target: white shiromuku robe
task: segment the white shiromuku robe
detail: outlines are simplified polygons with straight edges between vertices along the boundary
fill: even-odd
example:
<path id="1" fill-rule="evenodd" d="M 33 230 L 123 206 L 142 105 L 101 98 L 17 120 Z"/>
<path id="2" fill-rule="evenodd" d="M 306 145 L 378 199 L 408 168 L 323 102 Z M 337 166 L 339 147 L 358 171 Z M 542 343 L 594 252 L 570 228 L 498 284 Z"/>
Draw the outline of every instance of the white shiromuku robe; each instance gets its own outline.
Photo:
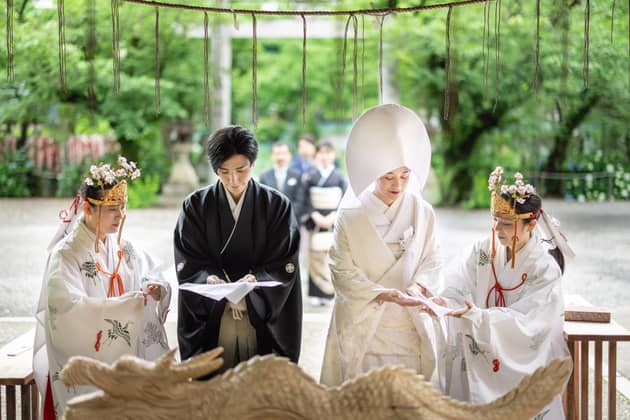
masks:
<path id="1" fill-rule="evenodd" d="M 430 379 L 435 365 L 432 321 L 428 315 L 419 311 L 417 307 L 405 308 L 393 303 L 378 304 L 373 299 L 386 288 L 394 288 L 403 291 L 415 283 L 427 289 L 430 294 L 438 294 L 441 285 L 439 252 L 434 233 L 435 216 L 432 207 L 421 198 L 405 192 L 389 208 L 369 191 L 361 194 L 361 207 L 340 210 L 335 228 L 335 242 L 330 252 L 332 277 L 336 295 L 326 346 L 320 383 L 336 386 L 365 372 L 389 364 L 403 365 Z"/>
<path id="2" fill-rule="evenodd" d="M 515 289 L 511 291 L 504 291 L 505 307 L 495 307 L 495 291 L 490 292 L 495 284 L 491 265 L 492 239 L 488 238 L 476 243 L 467 259 L 454 272 L 445 275 L 445 290 L 442 296 L 451 308 L 464 307 L 464 299 L 472 301 L 475 306 L 461 318 L 446 317 L 446 345 L 439 352 L 438 367 L 442 391 L 455 399 L 477 403 L 488 403 L 500 397 L 515 387 L 524 375 L 533 373 L 537 368 L 546 365 L 553 358 L 570 356 L 563 335 L 564 305 L 561 284 L 561 269 L 535 230 L 529 241 L 516 255 L 516 263 L 513 269 L 507 259 L 507 248 L 497 243 L 495 262 L 496 275 L 503 289 Z M 538 415 L 537 419 L 564 419 L 560 394 Z"/>
<path id="3" fill-rule="evenodd" d="M 57 244 L 49 256 L 36 317 L 36 329 L 33 365 L 37 384 L 41 394 L 45 397 L 48 375 L 51 385 L 56 417 L 60 419 L 65 412 L 67 401 L 75 396 L 96 390 L 89 386 L 66 387 L 59 379 L 59 373 L 70 358 L 77 355 L 87 356 L 110 364 L 123 355 L 129 354 L 152 360 L 169 351 L 164 324 L 170 302 L 171 290 L 169 285 L 148 255 L 138 253 L 129 242 L 122 241 L 120 248 L 123 254 L 119 270 L 125 293 L 120 296 L 108 298 L 109 276 L 98 270 L 97 263 L 106 273 L 112 273 L 118 263 L 116 235 L 108 235 L 105 243 L 101 243 L 97 254 L 94 248 L 96 237 L 80 219 L 74 229 L 62 241 Z M 145 306 L 141 290 L 151 284 L 161 285 L 161 298 L 158 302 L 148 295 Z"/>

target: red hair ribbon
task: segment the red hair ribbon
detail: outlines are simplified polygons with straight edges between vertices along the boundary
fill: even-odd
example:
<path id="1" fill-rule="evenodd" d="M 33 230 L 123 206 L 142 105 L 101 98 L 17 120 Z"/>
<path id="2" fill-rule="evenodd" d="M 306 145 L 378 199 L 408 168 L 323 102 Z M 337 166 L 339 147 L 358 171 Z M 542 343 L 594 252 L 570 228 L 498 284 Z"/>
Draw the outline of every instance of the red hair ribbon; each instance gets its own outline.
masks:
<path id="1" fill-rule="evenodd" d="M 78 207 L 80 200 L 80 196 L 76 195 L 68 209 L 61 210 L 59 213 L 59 217 L 63 223 L 69 223 L 72 221 L 72 217 L 68 217 L 71 216 L 69 215 L 76 216 L 78 212 Z M 74 213 L 73 215 L 71 214 Z"/>

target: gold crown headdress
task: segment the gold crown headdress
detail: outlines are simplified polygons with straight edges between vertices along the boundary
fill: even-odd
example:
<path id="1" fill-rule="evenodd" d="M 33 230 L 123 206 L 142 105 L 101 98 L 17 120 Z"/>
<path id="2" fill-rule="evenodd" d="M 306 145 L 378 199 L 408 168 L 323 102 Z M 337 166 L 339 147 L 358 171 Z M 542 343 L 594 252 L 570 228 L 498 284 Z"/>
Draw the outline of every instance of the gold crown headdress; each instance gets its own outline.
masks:
<path id="1" fill-rule="evenodd" d="M 98 207 L 98 215 L 95 249 L 99 253 L 98 243 L 100 238 L 101 211 L 103 206 L 108 206 L 125 204 L 128 198 L 127 191 L 127 178 L 133 180 L 140 176 L 141 170 L 137 167 L 135 162 L 129 161 L 123 156 L 119 156 L 117 163 L 117 167 L 113 168 L 110 164 L 91 165 L 89 175 L 85 178 L 84 183 L 91 187 L 100 188 L 102 193 L 101 199 L 86 197 L 89 203 Z M 123 217 L 118 233 L 117 243 L 120 244 L 121 235 L 126 217 Z M 105 189 L 106 186 L 112 187 Z"/>
<path id="2" fill-rule="evenodd" d="M 501 183 L 504 170 L 499 165 L 490 175 L 488 181 L 488 187 L 491 192 L 491 213 L 494 217 L 514 220 L 529 219 L 535 219 L 537 215 L 530 212 L 518 214 L 516 210 L 516 203 L 524 203 L 527 198 L 536 193 L 535 188 L 530 184 L 526 184 L 521 173 L 517 171 L 514 175 L 515 183 L 510 185 L 505 182 Z M 512 238 L 512 244 L 511 267 L 515 267 L 516 252 L 515 248 L 518 240 L 517 233 L 517 226 L 515 222 L 514 229 L 514 234 Z M 494 240 L 495 236 L 494 228 L 493 226 L 492 239 L 492 258 L 494 259 L 496 252 Z"/>
<path id="3" fill-rule="evenodd" d="M 84 181 L 88 186 L 96 186 L 102 189 L 103 195 L 100 200 L 95 198 L 87 197 L 87 199 L 92 205 L 101 206 L 124 204 L 127 200 L 127 185 L 126 178 L 134 179 L 140 176 L 140 169 L 136 166 L 135 162 L 127 161 L 126 157 L 120 156 L 118 159 L 118 167 L 114 168 L 109 164 L 92 165 L 90 169 L 90 173 Z M 105 189 L 105 186 L 112 186 L 111 188 Z"/>
<path id="4" fill-rule="evenodd" d="M 514 175 L 515 182 L 509 186 L 506 182 L 502 183 L 503 168 L 499 166 L 490 174 L 488 181 L 488 187 L 491 192 L 491 214 L 496 217 L 516 220 L 521 219 L 535 218 L 537 216 L 530 213 L 516 214 L 516 203 L 524 203 L 527 198 L 536 192 L 534 187 L 523 180 L 523 175 L 518 171 Z"/>

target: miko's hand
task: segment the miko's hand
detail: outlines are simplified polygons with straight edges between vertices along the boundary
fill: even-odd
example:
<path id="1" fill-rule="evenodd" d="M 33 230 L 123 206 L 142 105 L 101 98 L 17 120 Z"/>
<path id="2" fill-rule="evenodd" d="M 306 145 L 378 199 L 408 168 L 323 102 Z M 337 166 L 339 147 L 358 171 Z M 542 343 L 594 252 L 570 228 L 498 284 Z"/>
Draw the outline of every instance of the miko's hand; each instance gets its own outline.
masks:
<path id="1" fill-rule="evenodd" d="M 460 318 L 464 315 L 474 307 L 473 303 L 467 300 L 464 301 L 465 305 L 463 308 L 456 309 L 446 314 L 449 316 Z"/>
<path id="2" fill-rule="evenodd" d="M 247 274 L 237 281 L 237 282 L 256 283 L 257 281 L 256 277 L 252 274 Z"/>
<path id="3" fill-rule="evenodd" d="M 226 283 L 225 280 L 222 279 L 215 275 L 209 275 L 207 278 L 206 283 L 209 284 L 222 284 Z"/>

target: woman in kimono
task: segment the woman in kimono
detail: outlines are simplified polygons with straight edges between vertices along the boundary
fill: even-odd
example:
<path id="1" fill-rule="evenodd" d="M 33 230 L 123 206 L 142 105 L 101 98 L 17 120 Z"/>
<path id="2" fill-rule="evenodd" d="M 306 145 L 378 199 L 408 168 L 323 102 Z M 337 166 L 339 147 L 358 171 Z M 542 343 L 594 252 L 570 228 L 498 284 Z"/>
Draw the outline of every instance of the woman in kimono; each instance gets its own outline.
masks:
<path id="1" fill-rule="evenodd" d="M 345 177 L 334 165 L 336 155 L 334 147 L 331 142 L 323 141 L 317 145 L 317 151 L 315 157 L 315 167 L 307 174 L 305 182 L 306 196 L 306 216 L 305 227 L 310 233 L 308 296 L 312 305 L 328 305 L 334 296 L 334 290 L 331 280 L 329 265 L 329 250 L 332 245 L 333 235 L 333 227 L 337 214 L 337 208 L 347 187 L 347 183 Z"/>
<path id="2" fill-rule="evenodd" d="M 61 213 L 62 223 L 49 247 L 50 253 L 44 277 L 38 309 L 33 363 L 36 381 L 44 401 L 43 419 L 61 418 L 65 413 L 67 400 L 95 389 L 87 386 L 67 387 L 59 380 L 59 373 L 70 358 L 81 354 L 110 364 L 123 355 L 129 354 L 153 360 L 169 350 L 164 324 L 170 301 L 170 287 L 149 257 L 121 238 L 127 198 L 127 179 L 134 179 L 141 174 L 135 164 L 120 156 L 117 169 L 108 164 L 94 165 L 81 187 L 81 194 L 75 200 L 69 210 Z"/>
<path id="3" fill-rule="evenodd" d="M 340 205 L 331 255 L 331 268 L 336 297 L 327 340 L 321 378 L 323 384 L 335 386 L 372 369 L 388 365 L 402 365 L 430 378 L 434 370 L 433 326 L 430 317 L 413 307 L 420 303 L 409 294 L 436 295 L 440 290 L 438 246 L 435 237 L 435 216 L 432 208 L 420 195 L 429 171 L 431 150 L 426 128 L 411 110 L 398 105 L 381 105 L 367 111 L 356 121 L 349 136 L 346 157 L 350 186 Z"/>
<path id="4" fill-rule="evenodd" d="M 487 403 L 500 397 L 515 387 L 522 378 L 557 357 L 569 357 L 569 352 L 563 336 L 563 323 L 564 309 L 561 278 L 564 267 L 564 256 L 570 257 L 574 255 L 556 226 L 542 208 L 542 202 L 532 186 L 524 183 L 521 173 L 515 173 L 515 185 L 501 184 L 503 169 L 499 166 L 489 177 L 489 187 L 492 192 L 491 209 L 493 220 L 492 236 L 474 244 L 472 251 L 454 273 L 446 276 L 445 292 L 433 299 L 436 303 L 454 309 L 447 317 L 447 342 L 439 358 L 440 379 L 443 392 L 459 400 L 477 403 Z M 535 418 L 540 419 L 564 419 L 561 398 L 560 394 Z M 546 241 L 535 228 L 542 225 L 551 239 Z"/>

